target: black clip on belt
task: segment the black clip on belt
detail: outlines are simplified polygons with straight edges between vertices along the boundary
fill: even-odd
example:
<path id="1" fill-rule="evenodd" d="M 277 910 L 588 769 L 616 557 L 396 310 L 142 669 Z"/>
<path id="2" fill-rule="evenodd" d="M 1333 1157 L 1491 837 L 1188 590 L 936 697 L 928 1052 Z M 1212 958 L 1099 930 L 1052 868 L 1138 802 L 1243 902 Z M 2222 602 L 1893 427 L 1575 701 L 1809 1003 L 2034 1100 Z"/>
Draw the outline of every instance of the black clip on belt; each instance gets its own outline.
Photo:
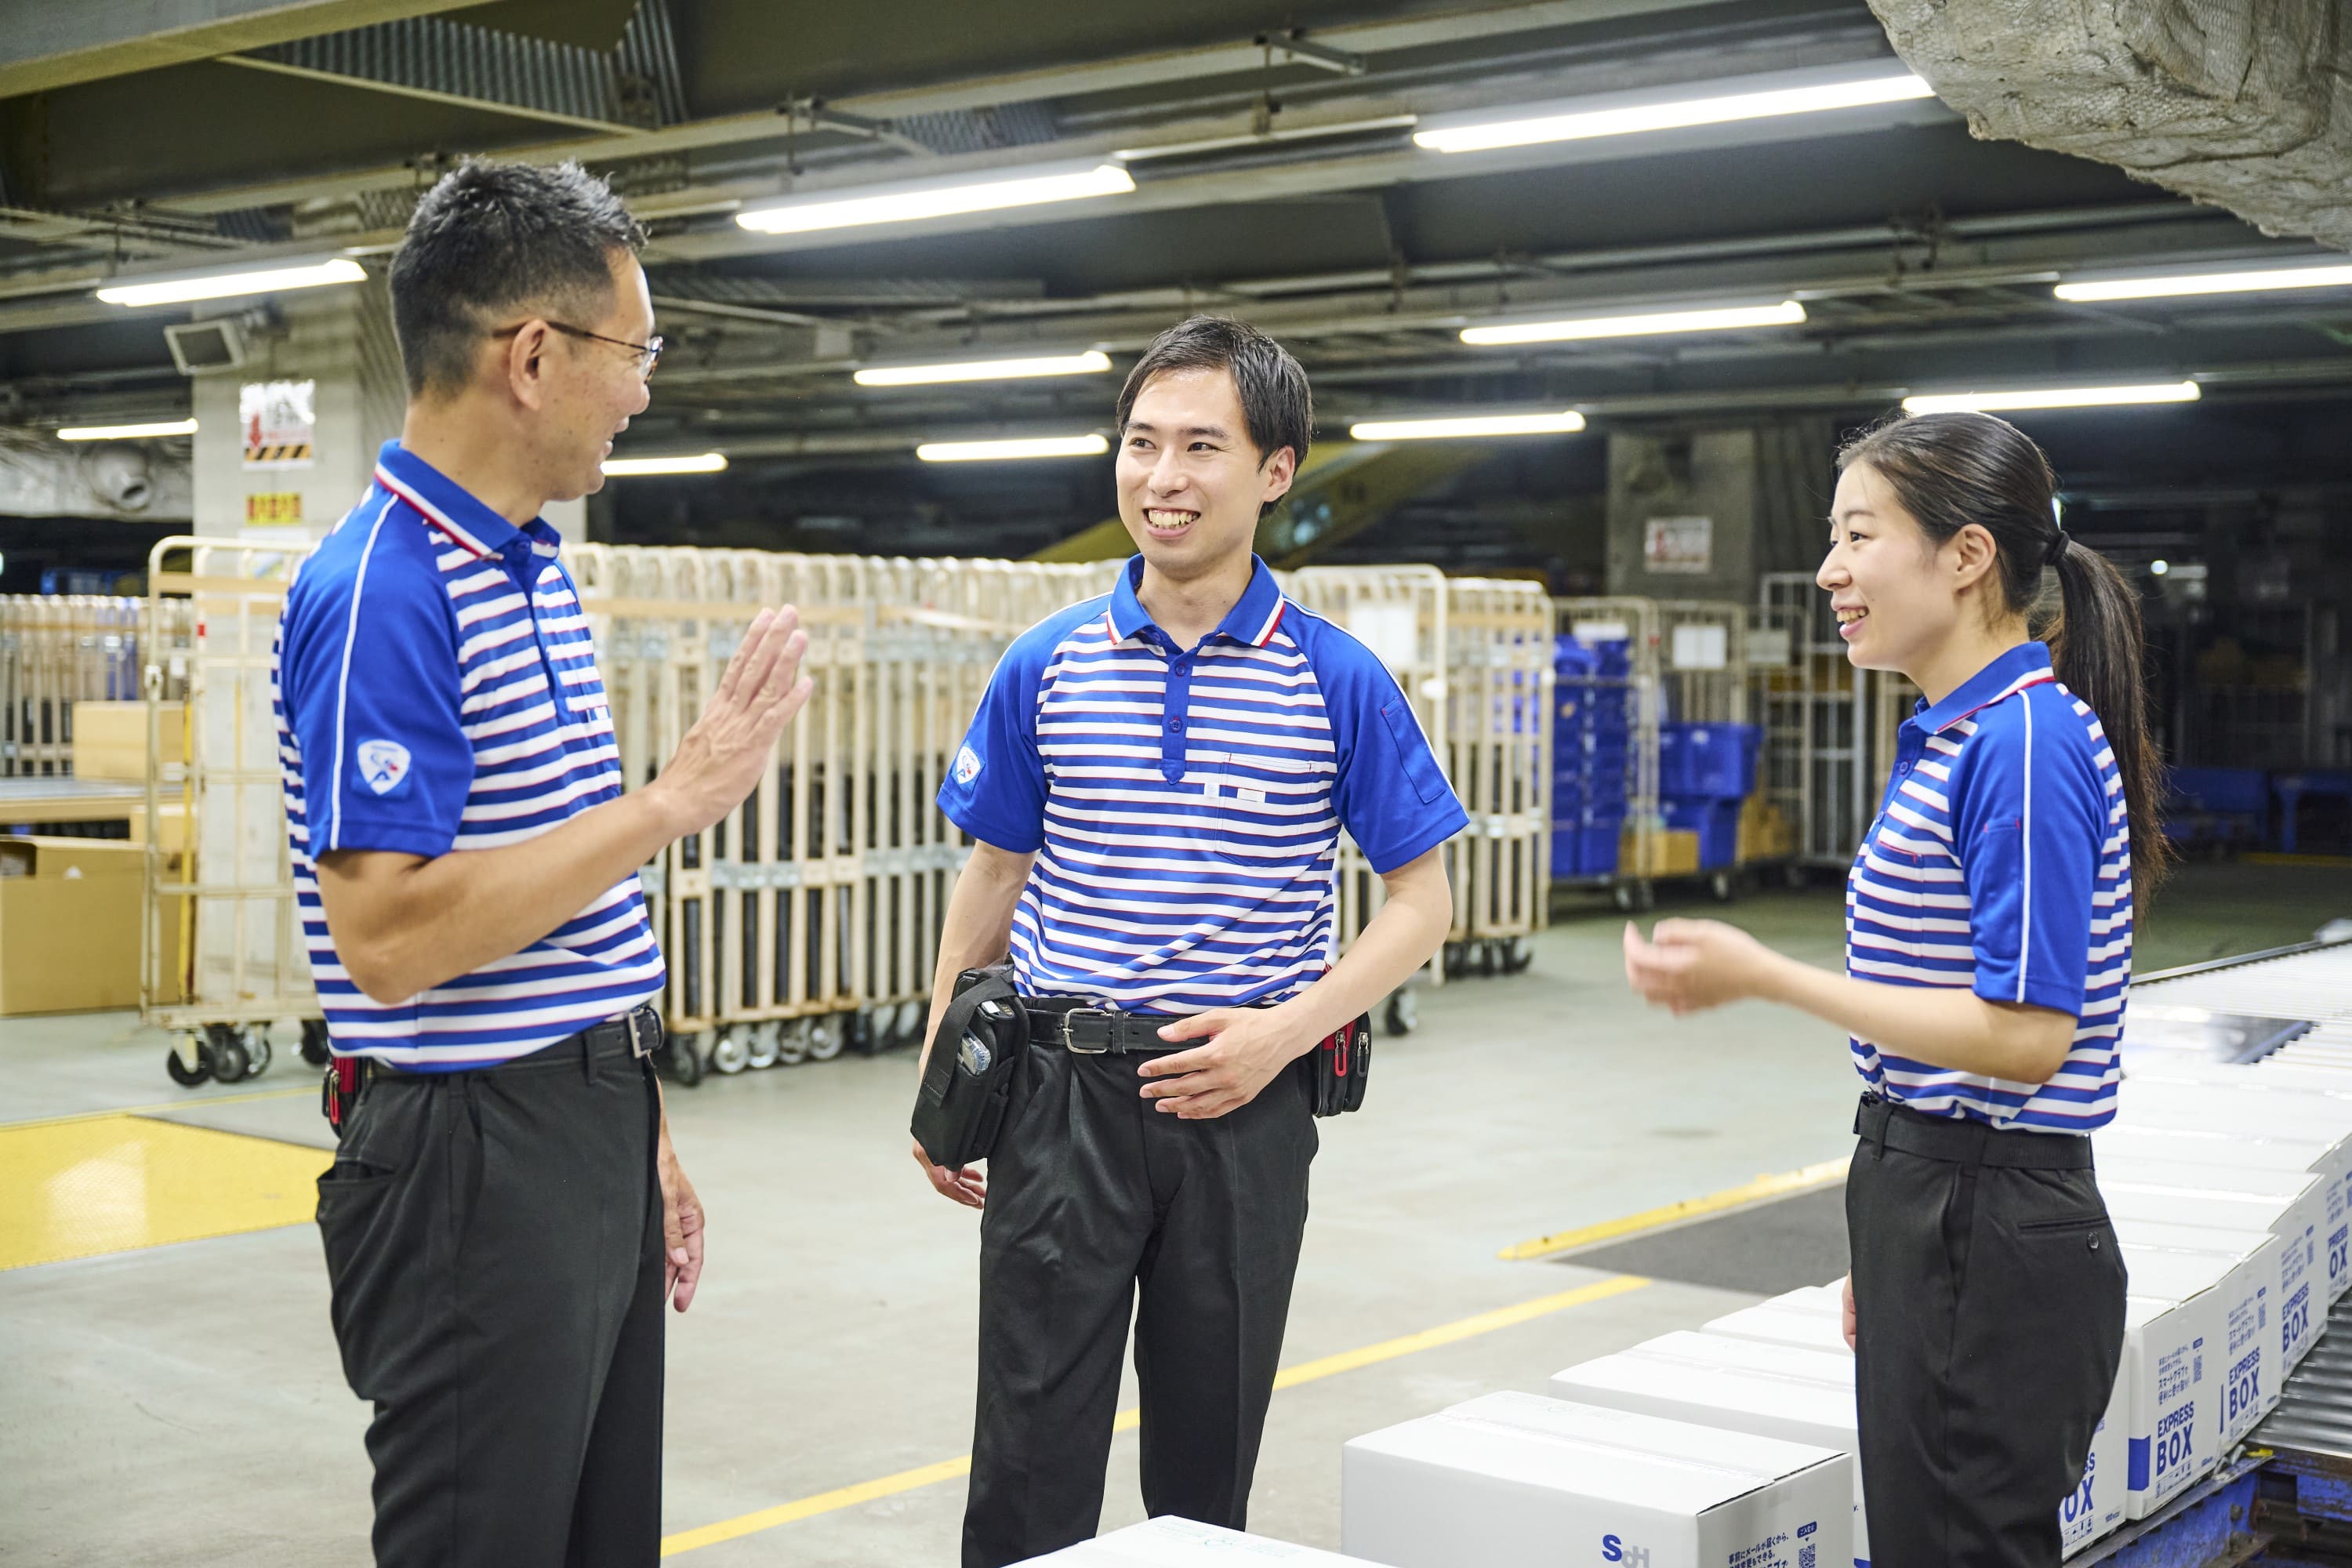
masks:
<path id="1" fill-rule="evenodd" d="M 1078 1055 L 1129 1054 L 1162 1054 L 1188 1048 L 1196 1042 L 1171 1043 L 1161 1038 L 1157 1031 L 1175 1020 L 1171 1016 L 1133 1015 L 1089 1006 L 1058 1007 L 1051 1004 L 1023 997 L 1023 1006 L 1030 1012 L 1032 1041 L 1060 1047 Z"/>

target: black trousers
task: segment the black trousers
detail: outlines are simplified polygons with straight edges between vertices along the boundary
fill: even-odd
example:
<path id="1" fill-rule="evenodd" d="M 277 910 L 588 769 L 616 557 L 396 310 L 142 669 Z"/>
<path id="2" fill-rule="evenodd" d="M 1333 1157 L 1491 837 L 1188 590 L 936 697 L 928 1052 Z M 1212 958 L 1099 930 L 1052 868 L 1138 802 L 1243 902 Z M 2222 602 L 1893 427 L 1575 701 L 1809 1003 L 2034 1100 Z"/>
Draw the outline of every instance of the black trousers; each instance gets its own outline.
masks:
<path id="1" fill-rule="evenodd" d="M 2122 1355 L 2126 1275 L 2093 1171 L 2089 1142 L 1932 1117 L 1864 1099 L 1846 1193 L 1855 1303 L 1859 1445 L 1873 1568 L 2055 1568 L 2061 1561 L 2060 1505 L 2082 1479 L 2094 1432 L 2106 1407 Z"/>
<path id="2" fill-rule="evenodd" d="M 963 1568 L 999 1568 L 1094 1537 L 1098 1522 L 1131 1310 L 1141 1408 L 1141 1485 L 1146 1510 L 1241 1530 L 1279 1355 L 1307 1208 L 1308 1168 L 1318 1144 L 1306 1062 L 1283 1072 L 1249 1104 L 1213 1121 L 1183 1121 L 1142 1099 L 1137 1055 L 1075 1056 L 1058 1046 L 1032 1045 L 990 1168 L 982 1230 L 979 1370 L 973 1464 L 963 1535 Z"/>
<path id="3" fill-rule="evenodd" d="M 331 1289 L 331 1317 L 350 1387 L 375 1407 L 366 1441 L 374 1468 L 374 1556 L 381 1568 L 593 1568 L 655 1563 L 659 1545 L 665 1289 L 661 1204 L 654 1165 L 659 1109 L 648 1065 L 622 1047 L 593 1053 L 577 1037 L 512 1064 L 484 1071 L 375 1078 L 347 1117 L 335 1163 L 320 1180 L 319 1216 Z"/>

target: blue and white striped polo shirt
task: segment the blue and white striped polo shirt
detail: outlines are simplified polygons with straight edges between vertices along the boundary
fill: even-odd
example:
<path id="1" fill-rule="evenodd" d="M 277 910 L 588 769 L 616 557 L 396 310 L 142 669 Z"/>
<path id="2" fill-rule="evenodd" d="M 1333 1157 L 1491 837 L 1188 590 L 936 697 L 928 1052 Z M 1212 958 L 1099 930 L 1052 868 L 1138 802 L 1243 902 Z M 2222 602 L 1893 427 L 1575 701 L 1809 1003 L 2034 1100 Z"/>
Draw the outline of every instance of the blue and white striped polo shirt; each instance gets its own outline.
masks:
<path id="1" fill-rule="evenodd" d="M 1983 999 L 2051 1008 L 2078 1019 L 2069 1057 L 2045 1086 L 1956 1073 L 1897 1056 L 1857 1038 L 1851 1043 L 1857 1067 L 1869 1089 L 1920 1111 L 2045 1132 L 2087 1132 L 2113 1119 L 2119 1072 L 2117 1050 L 2132 964 L 2133 910 L 2128 827 L 2120 772 L 2095 713 L 2055 679 L 2046 646 L 2030 641 L 2006 652 L 1938 703 L 1925 703 L 1902 725 L 1888 792 L 1850 872 L 1847 895 L 1847 973 L 1856 978 L 1900 985 L 1968 987 Z"/>
<path id="2" fill-rule="evenodd" d="M 518 529 L 395 441 L 383 447 L 371 490 L 301 566 L 288 594 L 276 647 L 273 688 L 291 862 L 316 985 L 337 1053 L 376 1057 L 415 1070 L 456 1070 L 524 1056 L 660 994 L 666 975 L 636 877 L 626 876 L 551 934 L 517 953 L 394 1005 L 362 994 L 340 963 L 321 905 L 311 857 L 335 850 L 395 851 L 430 858 L 526 841 L 622 793 L 617 747 L 586 619 L 558 555 L 558 535 L 541 520 Z"/>
<path id="3" fill-rule="evenodd" d="M 1378 873 L 1403 867 L 1468 824 L 1394 678 L 1360 641 L 1284 596 L 1262 561 L 1233 612 L 1196 648 L 1178 648 L 1137 599 L 1144 562 L 1135 557 L 1114 592 L 1057 614 L 1020 637 L 1001 662 L 938 799 L 950 821 L 985 844 L 1039 856 L 1018 903 L 1011 942 L 1018 985 L 1026 994 L 1082 996 L 1132 1011 L 1177 1014 L 1290 998 L 1319 978 L 1333 962 L 1336 847 L 1343 826 Z"/>

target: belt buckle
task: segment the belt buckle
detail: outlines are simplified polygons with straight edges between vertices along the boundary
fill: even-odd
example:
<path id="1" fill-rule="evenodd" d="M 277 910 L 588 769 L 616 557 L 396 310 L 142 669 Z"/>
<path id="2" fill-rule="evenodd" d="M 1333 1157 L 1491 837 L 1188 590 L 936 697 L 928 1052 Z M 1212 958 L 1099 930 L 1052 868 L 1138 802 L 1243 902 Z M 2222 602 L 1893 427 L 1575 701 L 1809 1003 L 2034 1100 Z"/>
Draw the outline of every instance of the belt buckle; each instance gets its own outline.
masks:
<path id="1" fill-rule="evenodd" d="M 1082 1016 L 1109 1020 L 1118 1016 L 1113 1010 L 1092 1007 L 1078 1007 L 1063 1012 L 1065 1048 L 1074 1054 L 1089 1055 L 1108 1054 L 1110 1042 L 1108 1026 L 1103 1045 L 1089 1047 L 1077 1045 L 1074 1026 Z"/>
<path id="2" fill-rule="evenodd" d="M 640 1059 L 649 1057 L 661 1047 L 663 1032 L 659 1016 L 650 1007 L 641 1006 L 631 1010 L 624 1018 L 633 1057 Z"/>

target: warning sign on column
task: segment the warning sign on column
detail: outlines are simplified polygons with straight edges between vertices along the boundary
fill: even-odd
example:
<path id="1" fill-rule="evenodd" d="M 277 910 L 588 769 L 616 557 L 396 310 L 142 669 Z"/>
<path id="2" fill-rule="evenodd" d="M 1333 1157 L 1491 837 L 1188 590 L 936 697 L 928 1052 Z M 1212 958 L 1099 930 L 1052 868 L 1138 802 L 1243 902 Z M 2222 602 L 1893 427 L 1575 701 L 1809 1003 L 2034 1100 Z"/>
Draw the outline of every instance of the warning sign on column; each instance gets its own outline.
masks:
<path id="1" fill-rule="evenodd" d="M 307 467 L 314 460 L 314 380 L 245 383 L 240 389 L 240 422 L 243 431 L 244 466 L 248 468 Z"/>

